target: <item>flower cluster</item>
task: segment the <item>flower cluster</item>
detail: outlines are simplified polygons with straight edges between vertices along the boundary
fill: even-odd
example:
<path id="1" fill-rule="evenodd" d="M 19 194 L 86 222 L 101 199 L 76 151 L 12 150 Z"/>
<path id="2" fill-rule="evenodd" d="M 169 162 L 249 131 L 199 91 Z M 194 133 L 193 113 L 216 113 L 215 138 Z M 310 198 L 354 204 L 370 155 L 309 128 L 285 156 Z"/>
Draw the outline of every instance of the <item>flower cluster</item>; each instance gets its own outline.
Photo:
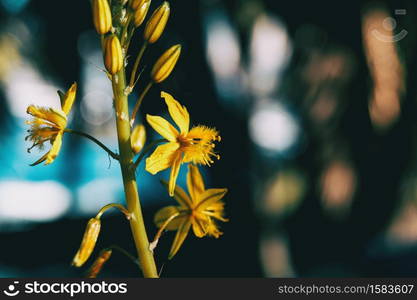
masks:
<path id="1" fill-rule="evenodd" d="M 155 62 L 149 74 L 149 82 L 141 90 L 130 114 L 129 109 L 129 98 L 133 93 L 142 71 L 141 61 L 146 49 L 160 39 L 167 25 L 171 10 L 169 3 L 164 2 L 156 8 L 146 22 L 147 15 L 151 5 L 151 0 L 92 0 L 92 17 L 94 26 L 101 40 L 105 72 L 112 84 L 115 114 L 115 120 L 119 145 L 119 153 L 115 153 L 94 137 L 86 133 L 68 128 L 68 117 L 76 97 L 77 84 L 73 84 L 66 93 L 58 92 L 61 100 L 61 110 L 30 105 L 26 112 L 34 117 L 27 122 L 30 126 L 28 140 L 33 143 L 29 150 L 35 147 L 42 149 L 47 141 L 51 144 L 51 149 L 32 165 L 42 163 L 51 164 L 59 154 L 64 133 L 72 133 L 89 139 L 107 152 L 111 157 L 120 163 L 127 205 L 111 203 L 103 207 L 96 216 L 89 221 L 80 246 L 73 260 L 73 265 L 79 267 L 87 261 L 94 251 L 101 230 L 101 216 L 108 208 L 116 208 L 122 212 L 130 223 L 138 257 L 137 259 L 120 248 L 105 248 L 98 256 L 88 272 L 88 277 L 96 277 L 107 260 L 111 257 L 112 249 L 117 249 L 131 258 L 140 265 L 145 277 L 158 277 L 153 251 L 159 238 L 164 230 L 177 230 L 169 255 L 169 260 L 177 253 L 191 228 L 197 237 L 211 236 L 217 238 L 222 234 L 218 226 L 217 221 L 226 222 L 222 200 L 228 189 L 206 189 L 197 165 L 209 166 L 221 156 L 215 151 L 215 143 L 221 141 L 219 133 L 216 129 L 203 125 L 191 126 L 188 109 L 167 92 L 161 92 L 161 96 L 164 100 L 174 124 L 159 116 L 146 114 L 146 122 L 164 139 L 147 142 L 146 128 L 144 124 L 135 124 L 136 116 L 147 93 L 152 86 L 161 83 L 168 78 L 175 68 L 181 53 L 181 44 L 170 46 Z M 136 169 L 146 156 L 145 170 L 154 175 L 163 170 L 170 169 L 170 177 L 168 182 L 163 182 L 170 194 L 180 205 L 164 207 L 155 214 L 154 222 L 159 229 L 153 242 L 149 243 L 142 216 L 136 182 Z M 145 23 L 142 36 L 142 45 L 130 69 L 130 77 L 126 76 L 128 63 L 127 58 L 130 44 L 134 41 L 135 30 Z M 176 184 L 181 164 L 188 164 L 187 184 L 188 194 Z"/>

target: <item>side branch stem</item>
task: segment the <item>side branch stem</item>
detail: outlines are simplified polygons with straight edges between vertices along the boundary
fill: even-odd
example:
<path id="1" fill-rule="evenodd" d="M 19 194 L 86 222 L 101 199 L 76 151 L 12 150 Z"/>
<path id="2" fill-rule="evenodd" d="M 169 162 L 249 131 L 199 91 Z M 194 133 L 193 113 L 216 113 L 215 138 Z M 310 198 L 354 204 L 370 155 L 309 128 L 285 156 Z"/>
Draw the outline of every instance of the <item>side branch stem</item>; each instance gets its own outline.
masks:
<path id="1" fill-rule="evenodd" d="M 136 74 L 142 57 L 144 53 L 147 46 L 147 42 L 145 40 L 136 58 L 132 71 L 130 78 L 129 88 L 133 89 L 136 82 Z"/>
<path id="2" fill-rule="evenodd" d="M 66 132 L 78 135 L 89 139 L 95 143 L 108 153 L 113 159 L 118 160 L 119 160 L 119 155 L 115 153 L 106 146 L 104 144 L 94 137 L 86 133 L 79 131 L 67 128 L 66 127 L 65 132 Z"/>
<path id="3" fill-rule="evenodd" d="M 139 110 L 141 104 L 144 98 L 149 90 L 152 86 L 153 82 L 152 81 L 148 83 L 148 84 L 143 91 L 139 97 L 136 103 L 135 104 L 134 108 L 132 112 L 131 121 L 131 126 L 133 126 L 136 116 L 136 115 Z"/>

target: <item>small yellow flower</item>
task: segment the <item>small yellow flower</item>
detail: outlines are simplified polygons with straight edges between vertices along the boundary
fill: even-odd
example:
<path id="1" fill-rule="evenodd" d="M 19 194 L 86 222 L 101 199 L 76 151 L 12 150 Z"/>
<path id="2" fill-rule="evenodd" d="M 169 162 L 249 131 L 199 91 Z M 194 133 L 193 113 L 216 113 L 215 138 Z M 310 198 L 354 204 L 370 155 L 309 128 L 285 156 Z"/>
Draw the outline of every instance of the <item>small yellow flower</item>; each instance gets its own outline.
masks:
<path id="1" fill-rule="evenodd" d="M 49 141 L 52 146 L 50 150 L 34 163 L 30 165 L 33 166 L 39 164 L 45 161 L 45 165 L 52 163 L 58 154 L 62 144 L 62 139 L 67 123 L 67 117 L 71 109 L 76 96 L 77 85 L 75 82 L 65 94 L 58 92 L 61 99 L 61 110 L 43 107 L 39 107 L 32 105 L 27 108 L 27 113 L 33 116 L 33 120 L 25 122 L 32 126 L 28 131 L 29 135 L 25 138 L 34 144 L 27 150 L 29 151 L 36 146 L 41 149 L 44 147 L 44 143 Z"/>
<path id="2" fill-rule="evenodd" d="M 169 259 L 172 259 L 179 249 L 187 236 L 191 226 L 194 233 L 197 237 L 201 238 L 207 235 L 217 238 L 222 234 L 215 221 L 217 220 L 227 222 L 228 220 L 224 218 L 224 202 L 221 201 L 228 189 L 205 189 L 204 181 L 196 165 L 189 164 L 189 168 L 187 176 L 187 184 L 189 195 L 179 186 L 175 187 L 174 197 L 180 205 L 178 206 L 168 206 L 163 208 L 156 213 L 154 221 L 158 228 L 164 225 L 166 230 L 177 230 L 175 238 L 169 254 Z M 166 221 L 174 215 L 178 215 L 167 224 Z"/>
<path id="3" fill-rule="evenodd" d="M 146 117 L 148 122 L 153 128 L 156 131 L 169 142 L 158 146 L 151 156 L 146 159 L 146 170 L 152 174 L 154 174 L 171 167 L 169 183 L 169 194 L 173 196 L 176 182 L 181 164 L 191 162 L 195 164 L 209 165 L 213 162 L 212 157 L 219 159 L 221 157 L 214 152 L 214 141 L 220 141 L 221 139 L 218 133 L 215 129 L 200 125 L 194 127 L 189 129 L 190 118 L 187 109 L 166 92 L 161 92 L 161 96 L 165 99 L 170 115 L 181 131 L 179 131 L 164 118 L 157 116 L 147 115 Z"/>

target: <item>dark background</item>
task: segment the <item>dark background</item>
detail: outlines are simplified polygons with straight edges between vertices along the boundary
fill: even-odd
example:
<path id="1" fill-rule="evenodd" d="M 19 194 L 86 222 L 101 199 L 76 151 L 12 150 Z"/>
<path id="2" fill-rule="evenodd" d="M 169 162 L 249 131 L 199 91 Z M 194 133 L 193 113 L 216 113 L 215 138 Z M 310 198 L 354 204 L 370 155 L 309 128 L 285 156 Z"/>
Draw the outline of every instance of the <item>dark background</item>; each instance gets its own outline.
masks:
<path id="1" fill-rule="evenodd" d="M 211 9 L 221 7 L 237 30 L 243 65 L 249 62 L 250 19 L 243 26 L 240 13 L 245 1 L 171 1 L 172 14 L 168 26 L 161 39 L 146 54 L 144 60 L 152 62 L 165 49 L 176 42 L 183 45 L 181 58 L 172 76 L 148 94 L 142 110 L 154 114 L 161 113 L 165 109 L 159 100 L 159 90 L 169 91 L 187 106 L 194 122 L 214 126 L 221 132 L 222 142 L 217 146 L 222 158 L 207 171 L 211 187 L 227 187 L 226 210 L 230 222 L 220 225 L 224 234 L 220 239 L 188 237 L 183 247 L 171 262 L 166 258 L 174 233 L 165 234 L 155 252 L 159 267 L 164 266 L 162 276 L 175 277 L 348 276 L 417 276 L 417 227 L 407 223 L 405 231 L 416 233 L 406 244 L 387 245 L 385 233 L 404 204 L 402 192 L 405 180 L 413 173 L 415 157 L 416 83 L 415 21 L 416 5 L 411 1 L 383 1 L 388 12 L 398 8 L 407 8 L 407 15 L 399 25 L 407 28 L 409 35 L 398 45 L 407 74 L 406 90 L 402 97 L 402 109 L 397 121 L 382 131 L 375 130 L 368 113 L 368 100 L 373 85 L 366 62 L 361 31 L 362 10 L 369 3 L 360 1 L 253 1 L 261 3 L 264 11 L 279 16 L 286 25 L 289 39 L 293 42 L 293 54 L 282 75 L 282 84 L 275 93 L 288 99 L 303 132 L 299 145 L 290 155 L 265 154 L 252 141 L 247 128 L 256 96 L 244 90 L 241 95 L 226 103 L 216 89 L 213 74 L 207 62 L 203 20 Z M 17 19 L 32 30 L 32 48 L 20 50 L 41 72 L 67 88 L 75 80 L 83 90 L 80 76 L 82 61 L 76 48 L 80 34 L 92 28 L 90 5 L 88 1 L 49 1 L 31 0 L 19 12 L 11 13 L 3 2 L 0 12 L 0 24 L 5 34 Z M 88 217 L 70 211 L 57 220 L 46 222 L 30 222 L 21 227 L 1 224 L 0 272 L 1 276 L 82 276 L 85 269 L 78 270 L 69 265 L 78 246 Z M 344 103 L 337 118 L 323 127 L 332 127 L 332 133 L 323 138 L 323 128 L 312 123 L 303 104 L 308 88 L 301 78 L 300 71 L 306 63 L 310 49 L 317 48 L 325 52 L 335 45 L 342 49 L 348 49 L 355 59 L 355 67 L 343 93 Z M 356 188 L 350 208 L 343 218 L 324 211 L 316 182 L 323 170 L 322 150 L 325 143 L 341 145 L 349 154 L 349 161 L 355 170 Z M 275 173 L 294 165 L 303 171 L 307 183 L 305 192 L 297 207 L 286 216 L 270 214 L 260 206 L 266 183 Z M 70 190 L 75 186 L 82 168 L 80 144 L 85 142 L 73 137 L 65 137 L 66 151 L 56 159 L 62 161 L 56 180 L 68 185 Z M 96 251 L 103 247 L 115 244 L 135 253 L 128 225 L 118 214 L 105 216 Z M 124 256 L 115 252 L 101 274 L 105 277 L 132 277 L 138 275 L 137 268 Z M 0 89 L 0 134 L 5 140 L 23 120 L 12 117 L 2 85 Z M 155 232 L 151 217 L 161 206 L 170 203 L 169 197 L 149 194 L 143 209 L 151 237 Z M 270 256 L 261 251 L 263 242 L 276 236 L 283 237 L 286 256 Z M 319 27 L 325 38 L 312 39 L 311 44 L 297 44 L 297 33 L 301 25 Z M 292 272 L 274 273 L 268 272 L 268 264 L 290 264 Z M 2 142 L 0 162 L 10 160 L 8 144 Z M 72 127 L 83 129 L 82 119 L 75 115 Z M 138 43 L 130 49 L 134 54 L 140 45 L 140 34 L 136 34 Z M 7 179 L 1 172 L 8 164 L 0 165 L 0 178 Z M 161 3 L 154 0 L 151 9 Z M 77 101 L 76 115 L 81 106 Z M 17 172 L 15 179 L 23 179 Z"/>

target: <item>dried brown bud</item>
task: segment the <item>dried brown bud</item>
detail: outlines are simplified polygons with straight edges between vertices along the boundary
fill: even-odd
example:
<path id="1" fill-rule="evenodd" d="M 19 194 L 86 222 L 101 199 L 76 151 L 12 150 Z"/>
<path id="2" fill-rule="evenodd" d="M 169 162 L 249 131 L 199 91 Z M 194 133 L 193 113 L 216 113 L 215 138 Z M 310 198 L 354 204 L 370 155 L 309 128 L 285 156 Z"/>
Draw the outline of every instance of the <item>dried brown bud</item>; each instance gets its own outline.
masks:
<path id="1" fill-rule="evenodd" d="M 89 270 L 87 271 L 86 276 L 88 278 L 96 278 L 102 269 L 105 263 L 110 259 L 112 252 L 112 250 L 110 249 L 105 249 L 101 251 L 99 255 L 91 266 Z"/>

